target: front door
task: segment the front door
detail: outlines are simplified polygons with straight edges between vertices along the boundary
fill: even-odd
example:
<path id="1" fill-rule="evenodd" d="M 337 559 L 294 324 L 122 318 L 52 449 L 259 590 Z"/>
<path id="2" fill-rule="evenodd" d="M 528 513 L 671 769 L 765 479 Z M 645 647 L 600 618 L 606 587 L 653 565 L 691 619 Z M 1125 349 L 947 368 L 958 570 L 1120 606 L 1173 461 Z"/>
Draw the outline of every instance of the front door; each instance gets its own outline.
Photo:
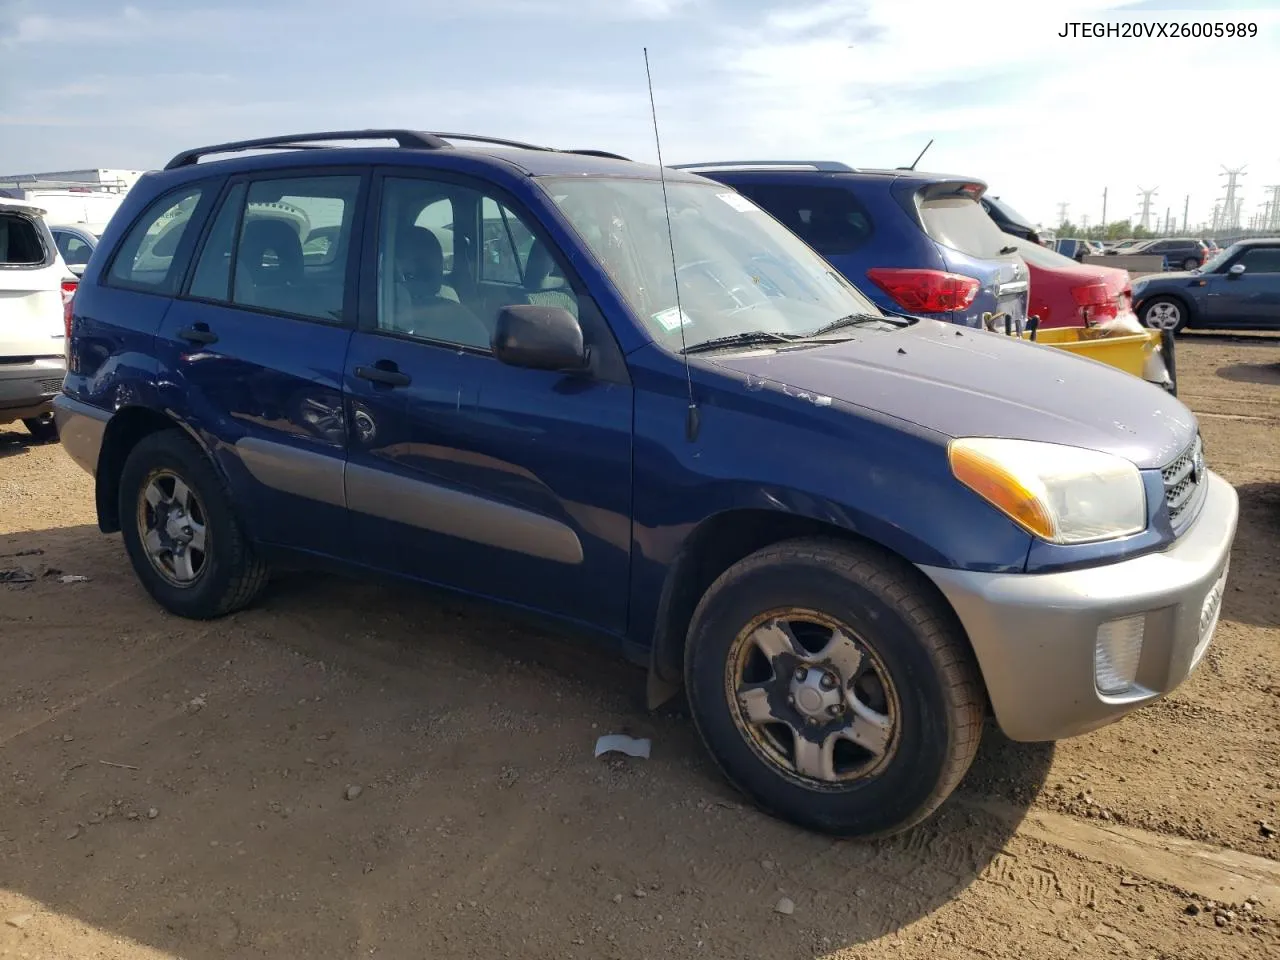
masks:
<path id="1" fill-rule="evenodd" d="M 1205 300 L 1209 323 L 1214 326 L 1256 328 L 1280 328 L 1280 247 L 1247 247 L 1221 271 L 1209 277 Z M 1231 266 L 1244 265 L 1245 271 L 1237 275 L 1230 274 Z"/>
<path id="2" fill-rule="evenodd" d="M 351 436 L 346 486 L 356 548 L 366 564 L 620 632 L 625 628 L 630 542 L 632 392 L 616 343 L 592 302 L 533 217 L 511 198 L 472 180 L 425 178 L 407 173 L 378 180 L 362 277 L 361 324 L 352 341 L 344 377 Z M 592 374 L 576 376 L 505 366 L 488 349 L 498 313 L 507 304 L 562 306 L 578 315 L 595 360 Z"/>
<path id="3" fill-rule="evenodd" d="M 341 170 L 234 178 L 225 189 L 184 292 L 167 312 L 157 338 L 167 404 L 184 413 L 184 420 L 201 434 L 229 481 L 235 507 L 257 540 L 306 551 L 340 556 L 349 548 L 343 480 L 346 440 L 341 391 L 341 373 L 352 330 L 355 309 L 354 256 L 361 193 L 367 177 Z"/>

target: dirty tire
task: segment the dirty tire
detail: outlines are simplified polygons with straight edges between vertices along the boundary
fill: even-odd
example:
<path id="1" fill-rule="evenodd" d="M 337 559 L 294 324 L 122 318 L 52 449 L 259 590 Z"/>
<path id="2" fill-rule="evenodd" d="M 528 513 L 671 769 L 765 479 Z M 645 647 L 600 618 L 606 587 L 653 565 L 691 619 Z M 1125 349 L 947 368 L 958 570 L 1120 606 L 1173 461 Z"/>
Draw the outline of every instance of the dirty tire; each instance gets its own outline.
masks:
<path id="1" fill-rule="evenodd" d="M 957 787 L 975 756 L 984 723 L 986 696 L 973 655 L 954 614 L 917 569 L 876 547 L 821 539 L 786 541 L 760 550 L 731 567 L 709 589 L 697 607 L 689 631 L 685 662 L 686 687 L 696 727 L 722 771 L 734 785 L 769 813 L 811 829 L 839 836 L 877 837 L 901 832 L 927 818 Z M 736 723 L 725 681 L 728 659 L 741 630 L 765 611 L 797 607 L 820 611 L 850 626 L 881 660 L 895 688 L 899 706 L 897 745 L 887 763 L 866 776 L 833 789 L 814 789 L 760 756 Z"/>
<path id="2" fill-rule="evenodd" d="M 235 514 L 224 483 L 200 447 L 181 431 L 173 429 L 147 435 L 130 451 L 122 470 L 119 488 L 119 511 L 123 540 L 135 572 L 151 596 L 169 612 L 191 619 L 210 619 L 229 614 L 250 604 L 267 584 L 269 570 L 256 555 Z M 137 519 L 138 499 L 142 496 L 151 473 L 162 468 L 181 478 L 198 498 L 204 510 L 211 543 L 202 575 L 189 586 L 176 586 L 163 579 L 147 557 Z"/>
<path id="3" fill-rule="evenodd" d="M 36 443 L 50 443 L 58 440 L 58 433 L 56 422 L 51 414 L 43 416 L 23 419 L 22 423 Z"/>

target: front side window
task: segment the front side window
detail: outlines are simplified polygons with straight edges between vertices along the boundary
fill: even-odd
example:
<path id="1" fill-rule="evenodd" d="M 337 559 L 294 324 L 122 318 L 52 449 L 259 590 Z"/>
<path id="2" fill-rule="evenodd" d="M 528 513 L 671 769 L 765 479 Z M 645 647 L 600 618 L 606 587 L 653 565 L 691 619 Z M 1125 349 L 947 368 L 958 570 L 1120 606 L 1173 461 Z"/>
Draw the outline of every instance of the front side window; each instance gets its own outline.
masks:
<path id="1" fill-rule="evenodd" d="M 60 232 L 56 237 L 57 245 L 65 263 L 69 266 L 80 266 L 87 265 L 93 248 L 82 238 L 72 233 Z"/>
<path id="2" fill-rule="evenodd" d="M 500 311 L 510 305 L 560 306 L 578 318 L 581 304 L 545 243 L 535 239 L 533 228 L 501 201 L 478 190 L 456 184 L 416 178 L 386 178 L 383 187 L 377 246 L 377 329 L 422 340 L 489 349 Z"/>
<path id="3" fill-rule="evenodd" d="M 1237 262 L 1244 265 L 1248 275 L 1280 273 L 1280 248 L 1270 247 L 1254 247 L 1246 251 Z"/>
<path id="4" fill-rule="evenodd" d="M 183 265 L 177 257 L 179 246 L 188 233 L 192 219 L 203 192 L 202 186 L 190 186 L 171 192 L 152 204 L 128 233 L 113 260 L 108 276 L 109 282 L 115 285 L 161 293 L 172 293 L 180 280 Z"/>
<path id="5" fill-rule="evenodd" d="M 847 316 L 883 317 L 875 305 L 796 236 L 744 196 L 712 184 L 668 182 L 666 205 L 659 181 L 594 178 L 545 178 L 539 182 L 567 217 L 638 318 L 659 343 L 670 349 L 742 333 L 809 334 Z M 675 253 L 674 264 L 667 229 L 668 205 Z M 677 275 L 680 304 L 677 308 Z"/>

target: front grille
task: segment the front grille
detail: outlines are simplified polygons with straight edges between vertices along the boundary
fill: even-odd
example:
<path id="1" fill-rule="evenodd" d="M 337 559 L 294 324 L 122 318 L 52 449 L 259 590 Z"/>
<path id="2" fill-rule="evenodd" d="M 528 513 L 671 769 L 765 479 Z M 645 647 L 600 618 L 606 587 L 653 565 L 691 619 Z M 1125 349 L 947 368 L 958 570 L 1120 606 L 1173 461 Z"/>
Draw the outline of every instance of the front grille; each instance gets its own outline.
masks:
<path id="1" fill-rule="evenodd" d="M 1207 477 L 1201 437 L 1197 436 L 1191 445 L 1176 459 L 1162 470 L 1166 506 L 1171 524 L 1176 530 L 1188 523 L 1194 516 L 1193 509 L 1199 501 L 1199 495 Z"/>
<path id="2" fill-rule="evenodd" d="M 61 392 L 63 381 L 62 379 L 43 379 L 39 381 L 39 386 L 42 393 L 47 394 L 55 394 Z"/>

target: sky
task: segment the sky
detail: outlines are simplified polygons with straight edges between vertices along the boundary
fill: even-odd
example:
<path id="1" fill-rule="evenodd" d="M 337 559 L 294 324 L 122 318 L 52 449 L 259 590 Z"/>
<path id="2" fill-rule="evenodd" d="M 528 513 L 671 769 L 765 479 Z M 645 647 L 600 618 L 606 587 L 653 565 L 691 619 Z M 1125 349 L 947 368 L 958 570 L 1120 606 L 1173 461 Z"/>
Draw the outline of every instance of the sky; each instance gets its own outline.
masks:
<path id="1" fill-rule="evenodd" d="M 359 0 L 131 0 L 0 0 L 0 175 L 80 168 L 156 169 L 185 147 L 282 133 L 381 126 L 474 132 L 566 148 L 593 147 L 652 162 L 656 157 L 641 48 L 649 48 L 664 160 L 669 163 L 733 159 L 831 159 L 869 168 L 908 165 L 931 138 L 935 139 L 920 168 L 972 176 L 1032 220 L 1052 227 L 1064 202 L 1071 221 L 1099 222 L 1106 188 L 1108 221 L 1136 215 L 1139 188 L 1157 188 L 1152 210 L 1180 219 L 1188 196 L 1192 226 L 1209 218 L 1225 182 L 1221 168 L 1246 166 L 1241 186 L 1246 220 L 1280 183 L 1280 129 L 1274 105 L 1280 45 L 1280 0 L 1144 0 Z M 1257 36 L 1241 38 L 1060 38 L 1069 21 L 1257 23 Z"/>

